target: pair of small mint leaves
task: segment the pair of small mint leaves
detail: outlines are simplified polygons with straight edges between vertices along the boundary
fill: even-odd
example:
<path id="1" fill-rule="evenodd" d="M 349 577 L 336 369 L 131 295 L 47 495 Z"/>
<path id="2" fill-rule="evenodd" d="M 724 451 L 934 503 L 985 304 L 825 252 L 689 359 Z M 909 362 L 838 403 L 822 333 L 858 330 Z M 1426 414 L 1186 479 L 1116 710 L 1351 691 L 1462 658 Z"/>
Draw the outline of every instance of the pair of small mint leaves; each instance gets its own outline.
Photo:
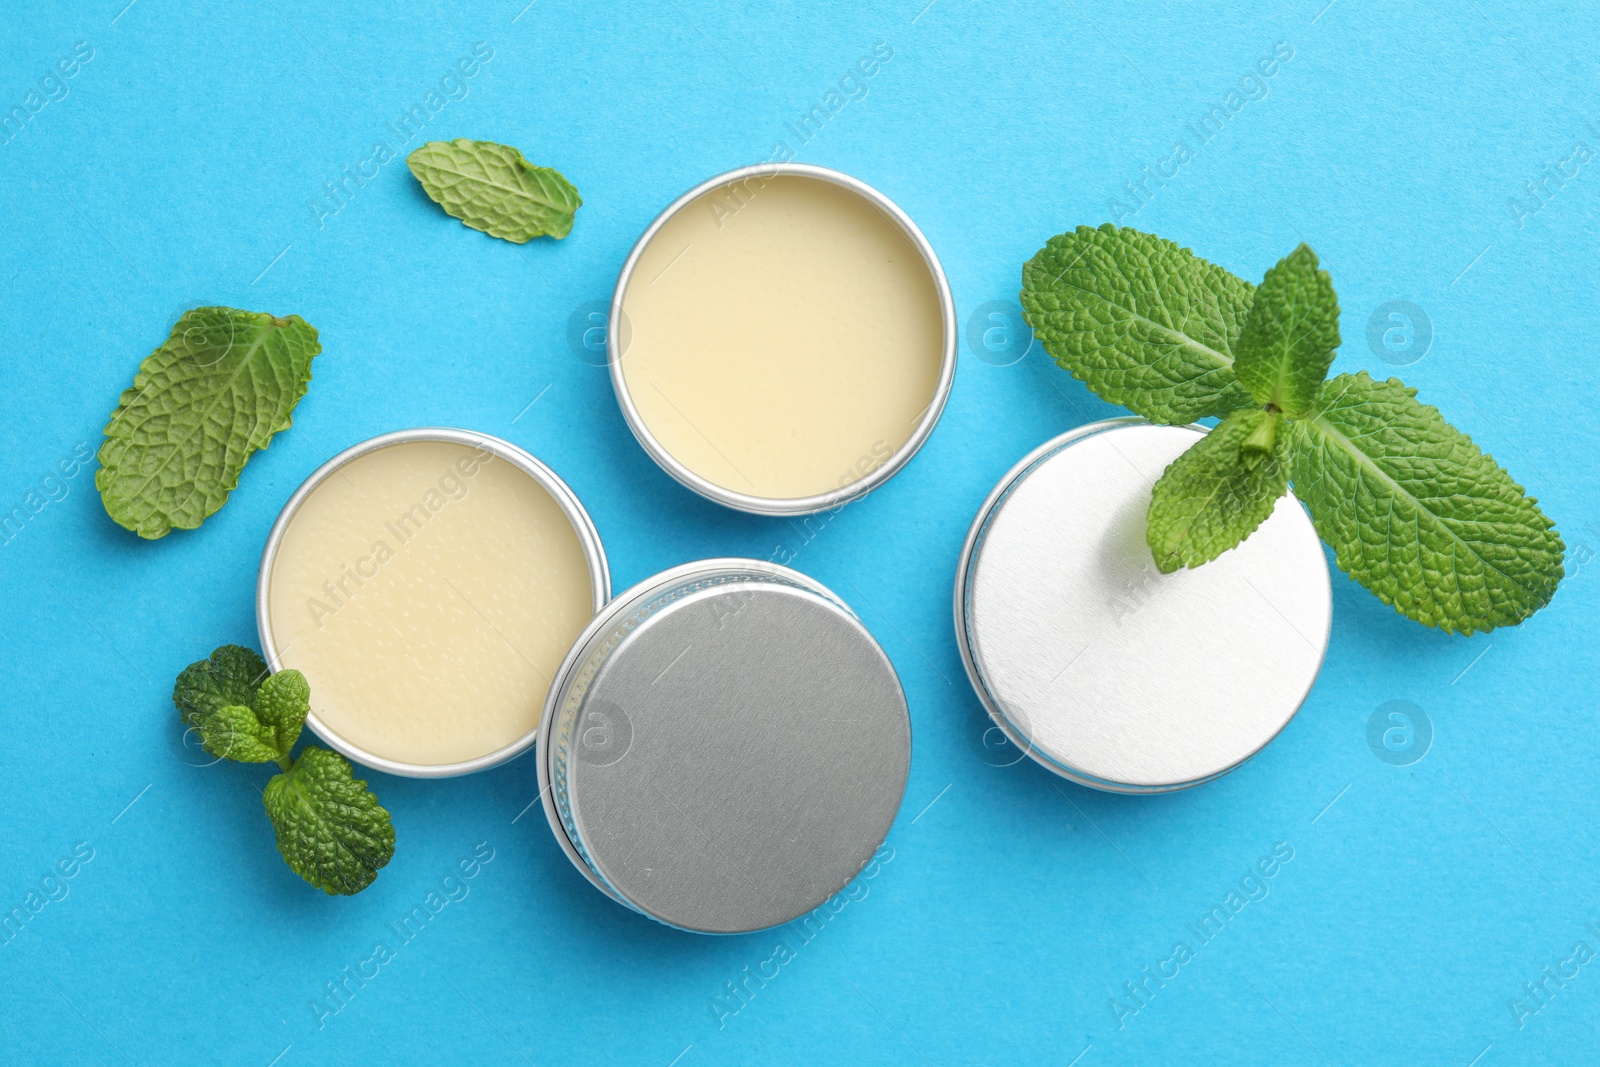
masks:
<path id="1" fill-rule="evenodd" d="M 165 342 L 144 360 L 106 428 L 95 480 L 110 518 L 144 538 L 160 538 L 174 528 L 193 529 L 225 504 L 250 456 L 292 423 L 291 414 L 310 384 L 312 359 L 322 351 L 317 331 L 298 315 L 285 318 L 224 307 L 201 307 L 184 313 Z M 557 171 L 528 164 L 518 149 L 492 142 L 461 140 L 427 143 L 411 153 L 407 163 L 429 196 L 465 225 L 519 244 L 544 235 L 559 239 L 568 236 L 581 200 L 576 189 Z"/>
<path id="2" fill-rule="evenodd" d="M 1341 568 L 1409 619 L 1464 635 L 1520 622 L 1548 603 L 1564 573 L 1562 540 L 1549 519 L 1500 466 L 1397 379 L 1378 381 L 1363 372 L 1326 379 L 1339 340 L 1337 299 L 1329 277 L 1305 244 L 1270 269 L 1258 288 L 1164 238 L 1107 224 L 1053 237 L 1024 267 L 1021 299 L 1026 319 L 1050 356 L 1098 395 L 1156 423 L 1181 424 L 1216 416 L 1220 424 L 1171 464 L 1155 485 L 1147 516 L 1147 540 L 1161 572 L 1202 565 L 1243 541 L 1270 515 L 1291 484 Z"/>
<path id="3" fill-rule="evenodd" d="M 258 654 L 247 648 L 228 644 L 185 669 L 175 683 L 173 698 L 183 722 L 197 733 L 205 750 L 216 757 L 247 763 L 277 763 L 281 769 L 266 785 L 262 798 L 284 861 L 304 880 L 330 894 L 355 894 L 368 886 L 393 856 L 395 835 L 390 816 L 342 756 L 325 748 L 305 747 L 296 759 L 290 757 L 309 711 L 309 685 L 299 671 L 286 670 L 271 674 Z"/>

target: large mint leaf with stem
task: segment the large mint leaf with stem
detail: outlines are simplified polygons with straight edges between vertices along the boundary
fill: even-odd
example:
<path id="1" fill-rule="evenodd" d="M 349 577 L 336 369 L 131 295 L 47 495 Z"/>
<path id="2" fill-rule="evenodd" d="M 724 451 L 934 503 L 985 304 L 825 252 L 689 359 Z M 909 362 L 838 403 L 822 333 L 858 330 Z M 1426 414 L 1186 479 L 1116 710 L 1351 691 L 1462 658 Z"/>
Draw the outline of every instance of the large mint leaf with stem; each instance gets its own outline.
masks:
<path id="1" fill-rule="evenodd" d="M 305 748 L 289 771 L 277 774 L 268 782 L 262 800 L 276 832 L 278 847 L 288 865 L 302 878 L 330 895 L 358 893 L 369 885 L 394 854 L 395 835 L 389 813 L 378 802 L 363 780 L 354 779 L 350 766 L 343 756 L 323 748 Z"/>
<path id="2" fill-rule="evenodd" d="M 161 538 L 173 528 L 192 529 L 224 505 L 249 457 L 291 424 L 291 414 L 310 382 L 312 359 L 321 351 L 316 330 L 297 315 L 286 318 L 222 307 L 200 307 L 183 314 L 167 340 L 144 361 L 105 430 L 95 481 L 109 517 L 144 538 Z"/>
<path id="3" fill-rule="evenodd" d="M 1242 408 L 1229 413 L 1221 423 L 1172 462 L 1154 486 L 1147 516 L 1146 538 L 1159 569 L 1165 573 L 1206 563 L 1242 542 L 1272 514 L 1277 501 L 1289 488 L 1288 436 L 1281 417 L 1257 408 Z"/>
<path id="4" fill-rule="evenodd" d="M 1334 549 L 1339 566 L 1407 618 L 1464 635 L 1520 622 L 1549 602 L 1563 574 L 1564 545 L 1552 523 L 1507 472 L 1398 380 L 1377 381 L 1363 372 L 1327 380 L 1309 417 L 1292 423 L 1292 476 L 1296 495 L 1307 505 L 1319 533 Z"/>
<path id="5" fill-rule="evenodd" d="M 531 165 L 517 148 L 489 141 L 459 140 L 426 143 L 407 156 L 407 164 L 430 198 L 469 227 L 518 244 L 546 234 L 560 240 L 568 235 L 582 201 L 575 187 L 555 169 Z"/>
<path id="6" fill-rule="evenodd" d="M 1098 395 L 1155 422 L 1181 424 L 1248 405 L 1252 398 L 1233 373 L 1236 345 L 1252 300 L 1252 285 L 1162 237 L 1108 224 L 1055 236 L 1024 266 L 1021 299 L 1025 317 L 1048 354 Z"/>
<path id="7" fill-rule="evenodd" d="M 1338 301 L 1329 274 L 1319 269 L 1316 254 L 1303 243 L 1269 270 L 1257 290 L 1236 347 L 1235 373 L 1257 403 L 1273 406 L 1291 418 L 1303 418 L 1311 409 L 1340 343 Z"/>

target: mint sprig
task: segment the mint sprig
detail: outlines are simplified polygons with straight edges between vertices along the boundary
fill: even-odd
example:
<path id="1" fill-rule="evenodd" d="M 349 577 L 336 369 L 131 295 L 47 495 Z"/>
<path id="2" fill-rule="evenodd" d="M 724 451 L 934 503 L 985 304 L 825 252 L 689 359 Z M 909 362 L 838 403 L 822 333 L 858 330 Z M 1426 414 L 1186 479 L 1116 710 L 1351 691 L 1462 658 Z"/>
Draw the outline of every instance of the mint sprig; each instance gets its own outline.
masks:
<path id="1" fill-rule="evenodd" d="M 165 536 L 172 528 L 193 529 L 225 504 L 250 456 L 292 423 L 291 413 L 309 386 L 312 359 L 321 351 L 317 331 L 297 315 L 284 318 L 223 307 L 201 307 L 182 315 L 166 341 L 144 360 L 106 428 L 95 481 L 108 515 L 122 526 L 149 540 Z"/>
<path id="2" fill-rule="evenodd" d="M 339 753 L 308 745 L 294 760 L 290 756 L 309 711 L 309 685 L 299 671 L 285 670 L 271 675 L 257 652 L 230 644 L 186 668 L 176 680 L 173 699 L 185 724 L 196 729 L 206 750 L 215 756 L 241 762 L 277 763 L 281 771 L 268 782 L 262 795 L 266 812 L 275 829 L 278 849 L 292 870 L 328 894 L 354 894 L 367 887 L 393 856 L 395 836 L 390 816 Z"/>
<path id="3" fill-rule="evenodd" d="M 1179 423 L 1210 415 L 1223 416 L 1221 424 L 1168 467 L 1153 489 L 1146 536 L 1161 571 L 1203 564 L 1240 543 L 1259 526 L 1291 483 L 1341 568 L 1406 617 L 1447 631 L 1467 634 L 1519 623 L 1548 603 L 1564 573 L 1564 545 L 1552 522 L 1506 471 L 1398 380 L 1376 381 L 1364 373 L 1325 379 L 1339 343 L 1337 294 L 1311 249 L 1303 244 L 1269 270 L 1259 289 L 1166 240 L 1108 224 L 1054 237 L 1023 269 L 1024 314 L 1048 353 L 1101 396 L 1158 423 Z"/>
<path id="4" fill-rule="evenodd" d="M 556 170 L 532 165 L 514 146 L 464 139 L 424 143 L 407 157 L 408 166 L 430 198 L 469 227 L 515 243 L 524 243 L 540 235 L 564 239 L 570 232 L 582 200 L 574 186 Z"/>

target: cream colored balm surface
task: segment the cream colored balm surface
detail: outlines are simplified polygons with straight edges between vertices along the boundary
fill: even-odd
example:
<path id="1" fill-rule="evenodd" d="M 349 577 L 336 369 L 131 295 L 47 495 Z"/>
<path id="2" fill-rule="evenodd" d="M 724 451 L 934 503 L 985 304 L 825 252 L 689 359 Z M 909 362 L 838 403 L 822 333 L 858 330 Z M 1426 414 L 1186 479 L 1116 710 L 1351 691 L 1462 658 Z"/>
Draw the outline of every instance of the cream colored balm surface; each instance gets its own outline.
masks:
<path id="1" fill-rule="evenodd" d="M 593 598 L 587 563 L 576 532 L 553 498 L 525 472 L 492 454 L 454 443 L 410 441 L 357 457 L 322 482 L 301 505 L 284 533 L 270 577 L 269 621 L 282 664 L 302 671 L 309 681 L 314 712 L 335 734 L 378 756 L 410 764 L 439 765 L 478 758 L 514 742 L 537 726 L 551 676 L 592 614 Z"/>
<path id="2" fill-rule="evenodd" d="M 929 267 L 911 240 L 869 201 L 824 179 L 785 175 L 724 185 L 682 208 L 653 236 L 629 279 L 622 305 L 632 334 L 621 360 L 627 389 L 646 427 L 665 450 L 696 474 L 733 492 L 789 500 L 833 491 L 876 469 L 907 441 L 935 394 L 942 361 L 943 325 L 938 290 Z"/>

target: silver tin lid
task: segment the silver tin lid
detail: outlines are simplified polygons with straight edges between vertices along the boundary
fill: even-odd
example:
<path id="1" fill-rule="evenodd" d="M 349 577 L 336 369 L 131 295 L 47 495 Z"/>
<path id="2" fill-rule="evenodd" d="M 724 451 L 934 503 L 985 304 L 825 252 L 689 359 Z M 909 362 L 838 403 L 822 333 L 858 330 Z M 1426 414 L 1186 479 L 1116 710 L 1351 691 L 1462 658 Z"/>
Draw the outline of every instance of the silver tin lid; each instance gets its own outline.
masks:
<path id="1" fill-rule="evenodd" d="M 563 851 L 590 881 L 614 899 L 669 926 L 704 933 L 739 933 L 780 925 L 820 906 L 862 871 L 887 833 L 903 796 L 910 760 L 910 717 L 898 678 L 886 655 L 848 607 L 816 581 L 781 566 L 749 559 L 713 559 L 670 568 L 616 597 L 581 636 L 555 678 L 543 720 L 537 771 L 546 813 Z"/>
<path id="2" fill-rule="evenodd" d="M 386 433 L 355 444 L 326 461 L 307 478 L 285 504 L 269 532 L 260 561 L 256 591 L 256 618 L 264 659 L 274 673 L 286 666 L 273 630 L 271 615 L 271 576 L 284 535 L 303 504 L 320 485 L 350 462 L 386 447 L 417 442 L 443 442 L 478 449 L 504 461 L 530 477 L 552 498 L 574 529 L 587 564 L 595 612 L 610 599 L 611 588 L 608 564 L 597 528 L 576 495 L 554 471 L 527 452 L 504 439 L 479 432 L 447 427 L 420 427 Z M 322 742 L 358 764 L 394 775 L 421 778 L 451 777 L 487 769 L 511 760 L 533 745 L 538 735 L 538 727 L 497 750 L 469 760 L 442 764 L 420 764 L 397 761 L 374 753 L 337 734 L 313 709 L 305 723 Z"/>
<path id="3" fill-rule="evenodd" d="M 951 392 L 957 359 L 958 341 L 955 306 L 946 275 L 930 243 L 909 216 L 890 198 L 862 180 L 829 168 L 796 162 L 768 162 L 725 172 L 696 185 L 667 206 L 638 239 L 620 271 L 611 302 L 607 339 L 610 376 L 620 409 L 635 438 L 662 470 L 687 488 L 708 499 L 747 513 L 771 515 L 800 515 L 835 508 L 883 484 L 909 462 L 933 432 Z M 695 473 L 674 455 L 649 430 L 631 395 L 622 366 L 630 326 L 623 308 L 630 280 L 647 247 L 669 220 L 707 194 L 728 187 L 759 188 L 762 181 L 783 176 L 805 177 L 834 184 L 863 198 L 890 220 L 920 253 L 932 277 L 939 303 L 943 330 L 940 371 L 932 396 L 908 439 L 870 472 L 832 491 L 807 497 L 775 498 L 739 493 Z"/>
<path id="4" fill-rule="evenodd" d="M 1080 427 L 1039 447 L 1003 477 L 976 516 L 958 566 L 954 607 L 958 643 L 970 680 L 990 715 L 1010 740 L 1040 764 L 1085 786 L 1121 792 L 1162 792 L 1200 784 L 1239 766 L 1267 744 L 1292 718 L 1313 684 L 1325 655 L 1331 621 L 1331 592 L 1325 555 L 1311 521 L 1292 493 L 1280 499 L 1273 514 L 1241 545 L 1202 567 L 1162 575 L 1144 539 L 1151 487 L 1170 463 L 1206 431 L 1200 427 L 1157 426 L 1125 417 Z"/>

